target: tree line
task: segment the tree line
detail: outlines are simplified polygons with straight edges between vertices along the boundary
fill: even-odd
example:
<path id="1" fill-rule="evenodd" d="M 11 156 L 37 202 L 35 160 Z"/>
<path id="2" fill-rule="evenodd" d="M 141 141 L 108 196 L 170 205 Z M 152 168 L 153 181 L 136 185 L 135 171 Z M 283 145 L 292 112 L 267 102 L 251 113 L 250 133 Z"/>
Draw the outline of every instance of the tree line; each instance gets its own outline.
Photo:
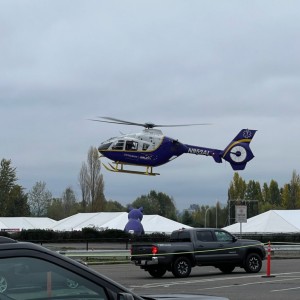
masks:
<path id="1" fill-rule="evenodd" d="M 78 182 L 81 194 L 79 200 L 71 186 L 67 187 L 59 198 L 55 198 L 48 189 L 45 182 L 39 181 L 26 193 L 24 188 L 18 184 L 18 179 L 16 175 L 16 169 L 12 165 L 11 160 L 2 159 L 0 166 L 0 217 L 27 216 L 47 217 L 59 220 L 80 212 L 117 212 L 128 211 L 128 207 L 144 207 L 144 214 L 156 214 L 196 227 L 223 227 L 234 222 L 234 209 L 236 204 L 246 204 L 248 209 L 248 218 L 271 209 L 300 209 L 300 177 L 294 169 L 291 180 L 280 188 L 277 182 L 273 179 L 268 183 L 261 184 L 254 180 L 245 181 L 238 173 L 234 173 L 228 189 L 228 198 L 226 204 L 219 202 L 211 206 L 207 205 L 192 204 L 182 212 L 177 211 L 174 199 L 163 192 L 151 191 L 146 195 L 142 195 L 129 204 L 124 206 L 117 201 L 106 199 L 104 193 L 104 181 L 101 172 L 101 164 L 97 148 L 91 147 L 88 152 L 87 161 L 82 163 L 78 176 Z"/>
<path id="2" fill-rule="evenodd" d="M 236 200 L 237 202 L 243 200 L 257 200 L 258 206 L 258 212 L 261 213 L 271 209 L 300 209 L 300 178 L 295 169 L 292 173 L 292 176 L 290 182 L 285 184 L 280 188 L 278 184 L 273 178 L 269 183 L 263 183 L 262 187 L 258 181 L 250 180 L 248 183 L 240 177 L 238 173 L 234 173 L 233 179 L 230 185 L 228 192 L 228 200 Z"/>
<path id="3" fill-rule="evenodd" d="M 247 205 L 247 219 L 272 209 L 282 210 L 280 209 L 300 209 L 300 177 L 294 169 L 290 182 L 286 183 L 281 188 L 276 180 L 272 179 L 269 183 L 264 183 L 261 185 L 258 181 L 250 180 L 247 182 L 241 177 L 239 173 L 235 172 L 229 186 L 227 202 L 225 205 L 218 202 L 213 206 L 204 205 L 200 206 L 196 204 L 190 205 L 190 207 L 183 212 L 181 219 L 182 223 L 196 227 L 223 227 L 235 223 L 235 205 Z"/>

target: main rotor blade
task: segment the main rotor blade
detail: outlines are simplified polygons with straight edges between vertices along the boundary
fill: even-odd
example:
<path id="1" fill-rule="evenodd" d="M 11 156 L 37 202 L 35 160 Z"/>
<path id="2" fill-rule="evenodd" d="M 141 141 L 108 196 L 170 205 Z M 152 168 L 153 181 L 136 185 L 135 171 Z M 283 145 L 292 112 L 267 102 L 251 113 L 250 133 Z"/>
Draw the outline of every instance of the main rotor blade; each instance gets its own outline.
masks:
<path id="1" fill-rule="evenodd" d="M 155 125 L 155 127 L 182 127 L 189 126 L 208 125 L 212 125 L 212 123 L 197 123 L 193 124 L 184 124 L 168 125 Z"/>
<path id="2" fill-rule="evenodd" d="M 110 120 L 108 121 L 98 120 L 101 122 L 113 123 L 118 124 L 133 125 L 140 126 L 144 127 L 145 125 L 146 124 L 132 122 L 130 121 L 123 120 L 115 118 L 107 117 L 98 117 L 103 119 Z"/>
<path id="3" fill-rule="evenodd" d="M 203 123 L 185 124 L 181 124 L 167 125 L 161 124 L 157 125 L 153 123 L 148 122 L 146 123 L 139 123 L 128 121 L 110 117 L 97 117 L 106 120 L 98 120 L 92 119 L 90 120 L 94 121 L 117 124 L 126 125 L 140 126 L 144 127 L 148 129 L 158 127 L 179 127 L 194 126 L 211 125 L 211 123 Z"/>

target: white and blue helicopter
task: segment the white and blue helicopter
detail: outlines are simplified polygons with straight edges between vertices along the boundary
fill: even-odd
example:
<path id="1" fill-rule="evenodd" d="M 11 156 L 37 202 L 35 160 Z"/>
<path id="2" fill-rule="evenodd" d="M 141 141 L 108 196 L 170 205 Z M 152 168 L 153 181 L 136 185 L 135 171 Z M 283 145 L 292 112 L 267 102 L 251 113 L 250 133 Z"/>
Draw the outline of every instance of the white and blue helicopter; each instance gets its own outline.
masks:
<path id="1" fill-rule="evenodd" d="M 172 127 L 202 125 L 209 125 L 207 124 L 193 124 L 171 125 L 158 125 L 151 123 L 137 123 L 109 117 L 99 117 L 99 119 L 91 119 L 94 121 L 124 125 L 140 126 L 145 128 L 141 133 L 125 134 L 118 137 L 113 137 L 106 141 L 102 142 L 98 148 L 101 157 L 105 157 L 113 161 L 113 164 L 109 163 L 108 165 L 103 164 L 106 169 L 113 172 L 127 173 L 145 175 L 159 175 L 159 173 L 154 173 L 153 168 L 169 162 L 185 153 L 206 156 L 212 156 L 216 163 L 221 163 L 223 159 L 229 162 L 234 170 L 243 170 L 248 162 L 254 158 L 254 156 L 249 145 L 257 130 L 242 129 L 224 150 L 215 149 L 192 145 L 184 144 L 175 139 L 163 135 L 162 131 L 155 127 Z M 132 166 L 144 167 L 144 171 L 133 170 Z M 131 167 L 131 169 L 125 169 L 125 165 Z"/>

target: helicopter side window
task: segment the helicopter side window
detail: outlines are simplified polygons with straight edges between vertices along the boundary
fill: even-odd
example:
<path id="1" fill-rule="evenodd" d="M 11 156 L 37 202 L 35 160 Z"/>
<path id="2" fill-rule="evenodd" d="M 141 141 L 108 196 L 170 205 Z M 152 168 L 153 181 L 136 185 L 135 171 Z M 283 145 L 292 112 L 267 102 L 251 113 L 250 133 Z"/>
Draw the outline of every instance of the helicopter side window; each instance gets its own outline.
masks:
<path id="1" fill-rule="evenodd" d="M 133 141 L 126 141 L 126 148 L 124 149 L 128 150 L 135 151 L 138 149 L 138 143 Z"/>
<path id="2" fill-rule="evenodd" d="M 143 149 L 142 147 L 143 151 L 145 151 L 149 148 L 149 144 L 143 143 Z"/>
<path id="3" fill-rule="evenodd" d="M 118 142 L 111 148 L 114 150 L 123 150 L 124 146 L 124 140 L 118 140 Z"/>

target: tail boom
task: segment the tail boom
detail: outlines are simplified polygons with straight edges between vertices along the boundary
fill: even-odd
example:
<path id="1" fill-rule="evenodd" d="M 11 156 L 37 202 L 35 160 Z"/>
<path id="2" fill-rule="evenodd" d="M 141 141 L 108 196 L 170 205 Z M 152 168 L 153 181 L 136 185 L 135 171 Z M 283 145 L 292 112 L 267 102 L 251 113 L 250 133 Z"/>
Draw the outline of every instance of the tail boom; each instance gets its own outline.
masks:
<path id="1" fill-rule="evenodd" d="M 256 132 L 256 130 L 242 129 L 238 134 L 224 150 L 213 149 L 209 148 L 202 147 L 189 145 L 186 144 L 184 153 L 208 156 L 212 156 L 216 163 L 222 163 L 223 159 L 229 162 L 233 170 L 241 170 L 245 169 L 247 163 L 254 158 L 254 156 L 251 150 L 249 145 L 252 139 Z"/>

